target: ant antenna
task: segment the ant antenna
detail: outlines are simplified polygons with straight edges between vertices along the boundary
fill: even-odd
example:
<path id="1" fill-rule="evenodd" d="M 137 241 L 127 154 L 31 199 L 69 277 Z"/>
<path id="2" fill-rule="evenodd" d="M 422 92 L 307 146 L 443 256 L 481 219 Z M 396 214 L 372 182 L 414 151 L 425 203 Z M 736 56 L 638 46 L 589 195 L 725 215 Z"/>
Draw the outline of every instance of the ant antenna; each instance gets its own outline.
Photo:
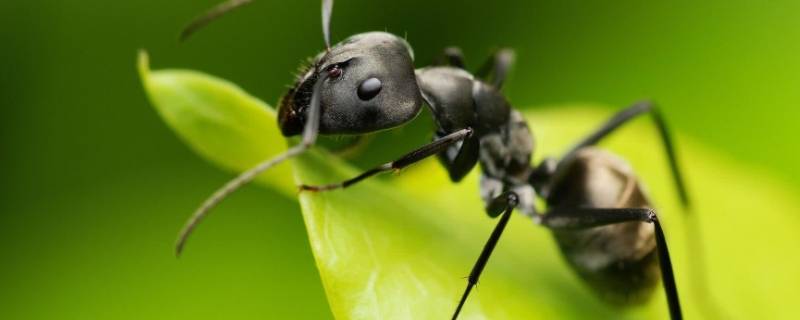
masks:
<path id="1" fill-rule="evenodd" d="M 176 256 L 180 256 L 188 238 L 199 223 L 209 212 L 228 196 L 243 186 L 249 183 L 261 173 L 286 160 L 302 153 L 312 146 L 317 139 L 320 115 L 320 90 L 323 82 L 328 78 L 324 73 L 315 83 L 301 143 L 290 148 L 285 152 L 262 162 L 230 181 L 216 191 L 208 198 L 202 204 L 192 215 L 180 232 L 175 248 Z M 229 0 L 218 5 L 194 20 L 181 33 L 180 39 L 184 40 L 196 31 L 224 14 L 251 2 L 253 0 Z M 334 0 L 322 0 L 323 35 L 328 50 L 330 50 L 330 19 Z"/>
<path id="2" fill-rule="evenodd" d="M 179 37 L 180 42 L 184 41 L 197 31 L 227 13 L 248 4 L 252 2 L 252 0 L 228 0 L 228 1 L 221 3 L 210 9 L 190 22 L 182 31 Z"/>
<path id="3" fill-rule="evenodd" d="M 261 173 L 270 168 L 288 159 L 301 154 L 313 145 L 316 140 L 319 129 L 321 99 L 320 94 L 322 85 L 327 78 L 327 74 L 323 73 L 316 82 L 313 88 L 312 98 L 307 113 L 307 119 L 304 128 L 302 140 L 300 143 L 290 148 L 283 153 L 262 162 L 230 181 L 216 191 L 208 198 L 203 203 L 192 215 L 183 228 L 180 233 L 175 248 L 176 252 L 176 256 L 180 256 L 188 238 L 200 221 L 216 206 L 229 195 L 243 186 L 249 183 Z"/>
<path id="4" fill-rule="evenodd" d="M 332 13 L 333 5 L 333 0 L 322 0 L 322 21 L 323 35 L 327 50 L 330 51 L 330 22 Z"/>

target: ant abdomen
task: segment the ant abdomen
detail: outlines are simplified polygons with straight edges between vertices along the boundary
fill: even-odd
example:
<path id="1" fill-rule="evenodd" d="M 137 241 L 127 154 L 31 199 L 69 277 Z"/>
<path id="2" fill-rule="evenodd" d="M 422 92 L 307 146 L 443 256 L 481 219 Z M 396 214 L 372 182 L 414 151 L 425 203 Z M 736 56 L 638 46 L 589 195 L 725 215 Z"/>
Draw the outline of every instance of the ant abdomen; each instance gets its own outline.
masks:
<path id="1" fill-rule="evenodd" d="M 656 242 L 653 229 L 650 223 L 639 221 L 631 221 L 582 229 L 551 229 L 563 255 L 576 272 L 604 299 L 615 304 L 635 304 L 647 301 L 659 281 L 660 274 L 656 253 Z M 651 203 L 629 165 L 625 161 L 610 153 L 593 147 L 580 149 L 572 163 L 566 165 L 565 173 L 562 181 L 554 186 L 548 201 L 549 206 L 561 212 L 569 213 L 571 208 L 649 208 Z"/>

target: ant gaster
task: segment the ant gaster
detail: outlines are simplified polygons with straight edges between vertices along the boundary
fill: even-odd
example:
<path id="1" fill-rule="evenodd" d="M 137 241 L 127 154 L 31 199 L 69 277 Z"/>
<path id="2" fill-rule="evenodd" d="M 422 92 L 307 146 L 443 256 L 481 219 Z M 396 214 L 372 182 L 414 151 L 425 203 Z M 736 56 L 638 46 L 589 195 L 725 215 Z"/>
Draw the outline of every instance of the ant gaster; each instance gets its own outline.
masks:
<path id="1" fill-rule="evenodd" d="M 371 32 L 354 35 L 335 45 L 330 46 L 329 27 L 333 0 L 322 0 L 323 32 L 326 48 L 300 76 L 295 84 L 281 99 L 278 110 L 278 124 L 284 136 L 302 135 L 302 141 L 283 153 L 261 163 L 228 183 L 206 200 L 189 220 L 179 236 L 176 250 L 179 255 L 188 236 L 200 220 L 226 196 L 269 168 L 312 147 L 319 135 L 364 134 L 401 126 L 413 120 L 426 105 L 434 117 L 436 127 L 433 141 L 395 160 L 378 166 L 348 180 L 320 186 L 302 185 L 301 190 L 318 192 L 347 187 L 381 172 L 398 170 L 434 155 L 438 157 L 453 182 L 458 182 L 477 165 L 481 167 L 480 192 L 488 216 L 499 219 L 469 275 L 466 288 L 453 313 L 453 319 L 457 318 L 471 290 L 477 283 L 515 208 L 535 222 L 551 230 L 567 262 L 592 289 L 609 302 L 623 305 L 644 302 L 657 287 L 659 276 L 663 281 L 671 318 L 681 319 L 682 315 L 665 237 L 657 216 L 639 181 L 627 163 L 611 153 L 598 149 L 593 146 L 621 126 L 640 115 L 651 114 L 658 128 L 682 204 L 688 207 L 688 198 L 665 123 L 652 103 L 638 103 L 618 113 L 559 158 L 547 158 L 535 166 L 530 166 L 534 145 L 529 127 L 519 112 L 513 109 L 500 91 L 507 72 L 513 61 L 513 53 L 507 49 L 497 51 L 475 75 L 466 71 L 460 50 L 451 47 L 444 51 L 445 64 L 414 69 L 412 48 L 405 40 L 387 32 Z M 226 12 L 251 2 L 247 0 L 231 0 L 220 5 L 198 18 L 183 31 L 182 39 Z M 548 206 L 546 213 L 537 212 L 534 201 L 540 196 Z"/>

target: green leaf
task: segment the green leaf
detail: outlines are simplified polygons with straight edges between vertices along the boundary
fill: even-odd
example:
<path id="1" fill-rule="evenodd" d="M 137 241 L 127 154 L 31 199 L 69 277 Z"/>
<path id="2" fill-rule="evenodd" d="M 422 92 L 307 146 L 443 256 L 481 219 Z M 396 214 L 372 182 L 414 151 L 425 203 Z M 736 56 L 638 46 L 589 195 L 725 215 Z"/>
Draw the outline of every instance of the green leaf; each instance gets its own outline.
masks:
<path id="1" fill-rule="evenodd" d="M 347 189 L 321 193 L 300 193 L 300 201 L 311 245 L 333 314 L 339 318 L 449 318 L 466 284 L 465 279 L 496 221 L 485 216 L 477 194 L 477 170 L 459 184 L 453 184 L 433 159 L 407 169 L 399 175 L 371 179 Z M 629 159 L 649 191 L 664 221 L 686 318 L 709 318 L 712 303 L 725 318 L 793 318 L 794 291 L 800 284 L 800 258 L 794 254 L 800 241 L 797 192 L 762 169 L 732 160 L 680 134 L 676 138 L 690 192 L 694 196 L 695 210 L 687 216 L 680 210 L 656 133 L 649 121 L 639 120 L 616 133 L 602 145 Z M 477 288 L 467 302 L 462 319 L 643 318 L 667 318 L 667 307 L 661 290 L 645 306 L 621 309 L 604 304 L 581 282 L 562 259 L 549 232 L 521 215 L 514 215 Z M 274 115 L 265 105 L 229 83 L 198 73 L 178 70 L 149 72 L 142 54 L 139 67 L 147 91 L 165 121 L 198 153 L 230 170 L 240 170 L 284 149 L 284 142 L 275 127 Z M 605 108 L 585 105 L 564 105 L 526 113 L 537 140 L 537 155 L 556 155 L 611 115 Z M 359 169 L 318 148 L 294 161 L 296 182 L 321 183 L 338 181 L 353 176 Z M 286 167 L 263 176 L 259 182 L 294 198 L 295 183 L 288 180 Z M 696 271 L 702 251 L 705 262 L 705 275 Z M 706 283 L 711 295 L 700 289 Z"/>
<path id="2" fill-rule="evenodd" d="M 144 87 L 154 107 L 169 126 L 196 152 L 213 163 L 229 171 L 240 172 L 253 166 L 271 155 L 284 151 L 287 146 L 278 128 L 275 113 L 267 104 L 247 93 L 233 83 L 190 70 L 170 70 L 150 71 L 147 52 L 141 51 L 138 58 L 138 71 Z M 285 194 L 292 194 L 296 192 L 291 174 L 291 167 L 285 164 L 274 168 L 258 177 L 258 181 L 275 188 Z"/>

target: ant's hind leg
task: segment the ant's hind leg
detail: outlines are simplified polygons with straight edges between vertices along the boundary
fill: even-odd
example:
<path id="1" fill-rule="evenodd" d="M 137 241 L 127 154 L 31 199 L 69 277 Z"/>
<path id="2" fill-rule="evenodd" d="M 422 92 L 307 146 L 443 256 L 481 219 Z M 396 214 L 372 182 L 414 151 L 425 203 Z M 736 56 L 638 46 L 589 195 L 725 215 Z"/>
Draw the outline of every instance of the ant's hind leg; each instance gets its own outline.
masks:
<path id="1" fill-rule="evenodd" d="M 653 223 L 655 230 L 656 247 L 663 284 L 667 299 L 671 319 L 675 320 L 682 319 L 682 313 L 669 252 L 663 229 L 654 211 L 647 208 L 570 208 L 561 210 L 556 209 L 542 216 L 541 224 L 552 229 L 583 229 L 631 221 L 639 221 Z"/>
<path id="2" fill-rule="evenodd" d="M 664 149 L 666 153 L 678 195 L 684 208 L 691 204 L 686 189 L 682 173 L 679 167 L 675 150 L 671 137 L 670 132 L 663 117 L 656 106 L 651 102 L 647 101 L 643 101 L 624 109 L 616 114 L 610 119 L 586 137 L 573 146 L 561 159 L 558 164 L 553 175 L 554 180 L 558 180 L 566 172 L 569 165 L 576 157 L 579 151 L 586 147 L 594 145 L 623 125 L 629 122 L 640 115 L 651 114 L 660 136 Z"/>
<path id="3" fill-rule="evenodd" d="M 399 170 L 433 155 L 440 153 L 448 147 L 471 136 L 473 132 L 471 128 L 466 128 L 454 132 L 406 154 L 395 161 L 388 162 L 368 170 L 350 179 L 341 182 L 323 185 L 300 185 L 300 191 L 324 191 L 347 187 L 379 173 L 390 171 Z"/>
<path id="4" fill-rule="evenodd" d="M 666 154 L 676 191 L 682 206 L 686 209 L 683 213 L 690 217 L 697 217 L 691 213 L 691 200 L 686 187 L 684 178 L 678 162 L 676 152 L 670 131 L 664 118 L 655 104 L 648 101 L 642 101 L 620 111 L 590 134 L 573 146 L 558 163 L 554 172 L 548 175 L 554 177 L 551 181 L 557 181 L 566 174 L 570 163 L 574 160 L 581 149 L 596 144 L 620 127 L 641 115 L 650 114 L 660 137 L 663 148 Z M 695 286 L 694 290 L 698 291 L 697 295 L 706 301 L 697 304 L 703 307 L 707 317 L 721 319 L 728 318 L 723 309 L 715 302 L 713 293 L 709 289 L 705 280 L 707 272 L 702 240 L 688 243 L 691 255 L 696 257 L 690 261 L 694 264 L 690 269 L 690 277 L 695 279 L 689 283 Z M 696 239 L 702 239 L 702 230 L 696 222 L 688 223 L 689 229 L 687 229 L 688 235 Z"/>

